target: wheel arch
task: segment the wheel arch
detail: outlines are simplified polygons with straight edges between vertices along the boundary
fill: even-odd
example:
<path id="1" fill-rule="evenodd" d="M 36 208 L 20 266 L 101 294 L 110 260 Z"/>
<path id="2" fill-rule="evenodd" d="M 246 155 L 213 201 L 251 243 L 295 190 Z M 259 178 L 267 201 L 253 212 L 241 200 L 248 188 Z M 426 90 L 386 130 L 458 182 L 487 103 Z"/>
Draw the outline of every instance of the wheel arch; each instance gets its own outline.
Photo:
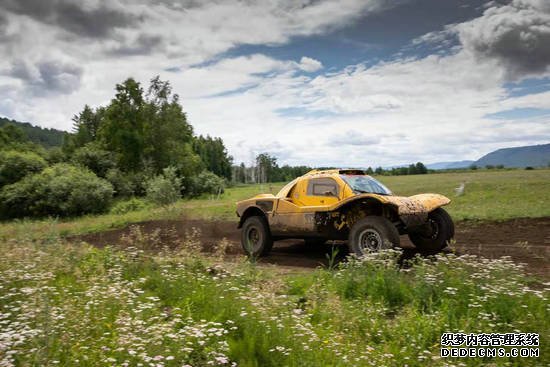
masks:
<path id="1" fill-rule="evenodd" d="M 368 216 L 372 215 L 385 217 L 391 221 L 399 220 L 398 208 L 394 203 L 384 202 L 375 197 L 359 197 L 355 199 L 348 201 L 337 209 L 341 213 L 347 215 L 354 212 L 358 212 L 364 216 Z"/>
<path id="2" fill-rule="evenodd" d="M 246 220 L 247 219 L 252 216 L 258 216 L 263 217 L 267 222 L 267 218 L 264 211 L 258 207 L 256 206 L 250 206 L 245 210 L 240 218 L 238 226 L 238 228 L 242 228 L 243 225 Z"/>

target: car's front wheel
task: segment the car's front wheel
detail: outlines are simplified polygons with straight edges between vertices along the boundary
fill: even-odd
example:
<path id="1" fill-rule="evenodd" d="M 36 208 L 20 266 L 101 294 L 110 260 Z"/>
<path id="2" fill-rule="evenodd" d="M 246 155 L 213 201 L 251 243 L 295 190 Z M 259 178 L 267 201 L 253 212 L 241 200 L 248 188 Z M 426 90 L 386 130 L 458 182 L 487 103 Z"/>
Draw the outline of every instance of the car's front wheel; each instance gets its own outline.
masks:
<path id="1" fill-rule="evenodd" d="M 273 245 L 273 239 L 272 239 L 268 224 L 265 218 L 258 216 L 252 216 L 246 219 L 242 227 L 241 236 L 241 243 L 245 252 L 248 256 L 255 257 L 265 256 L 269 254 Z"/>
<path id="2" fill-rule="evenodd" d="M 418 250 L 425 253 L 432 254 L 439 252 L 445 247 L 454 236 L 454 224 L 449 214 L 442 208 L 438 208 L 429 213 L 427 223 L 418 230 L 409 233 L 409 237 Z"/>
<path id="3" fill-rule="evenodd" d="M 350 252 L 358 256 L 362 256 L 368 253 L 388 249 L 399 246 L 400 242 L 399 234 L 397 228 L 386 218 L 379 216 L 368 216 L 356 222 L 351 229 L 349 236 L 349 244 Z"/>

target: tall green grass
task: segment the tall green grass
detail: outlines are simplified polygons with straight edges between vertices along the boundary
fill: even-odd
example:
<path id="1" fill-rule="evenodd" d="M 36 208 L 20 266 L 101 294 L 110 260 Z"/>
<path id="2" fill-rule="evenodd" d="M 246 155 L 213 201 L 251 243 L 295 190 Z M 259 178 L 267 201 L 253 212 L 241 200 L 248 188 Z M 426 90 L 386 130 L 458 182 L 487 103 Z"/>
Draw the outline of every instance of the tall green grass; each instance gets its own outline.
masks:
<path id="1" fill-rule="evenodd" d="M 97 249 L 88 246 L 62 243 L 55 239 L 40 243 L 17 239 L 0 245 L 0 366 L 231 366 L 477 366 L 481 365 L 538 366 L 550 359 L 548 285 L 526 278 L 520 267 L 506 260 L 486 260 L 469 257 L 440 256 L 435 260 L 415 259 L 408 269 L 397 267 L 397 253 L 387 252 L 360 259 L 352 259 L 334 271 L 319 269 L 313 272 L 295 275 L 257 268 L 245 261 L 221 263 L 222 252 L 213 258 L 202 257 L 192 235 L 173 249 L 154 253 L 148 250 L 148 238 L 133 241 L 134 247 Z M 439 338 L 443 332 L 533 332 L 541 334 L 540 358 L 447 359 L 439 357 Z"/>

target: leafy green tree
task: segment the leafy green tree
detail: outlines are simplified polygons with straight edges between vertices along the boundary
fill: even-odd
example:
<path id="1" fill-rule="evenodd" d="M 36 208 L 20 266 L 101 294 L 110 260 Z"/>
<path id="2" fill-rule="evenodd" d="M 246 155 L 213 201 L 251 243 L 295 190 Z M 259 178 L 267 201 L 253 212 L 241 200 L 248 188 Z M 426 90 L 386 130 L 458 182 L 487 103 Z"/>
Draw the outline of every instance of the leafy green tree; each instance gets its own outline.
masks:
<path id="1" fill-rule="evenodd" d="M 426 166 L 421 162 L 417 162 L 415 166 L 417 174 L 427 174 L 428 172 L 428 170 Z"/>
<path id="2" fill-rule="evenodd" d="M 192 128 L 187 122 L 186 116 L 180 104 L 178 95 L 172 93 L 171 85 L 157 77 L 152 80 L 146 95 L 138 82 L 131 78 L 116 86 L 117 93 L 115 97 L 107 107 L 102 111 L 97 136 L 100 143 L 106 150 L 114 152 L 117 158 L 117 167 L 124 172 L 136 172 L 141 170 L 147 165 L 151 167 L 156 175 L 169 166 L 173 166 L 183 175 L 193 175 L 199 173 L 201 166 L 200 157 L 193 151 L 192 144 L 194 138 Z"/>
<path id="3" fill-rule="evenodd" d="M 244 163 L 241 163 L 239 167 L 238 165 L 237 176 L 237 182 L 246 183 L 246 168 Z M 550 168 L 550 164 L 549 162 L 549 166 Z"/>
<path id="4" fill-rule="evenodd" d="M 256 167 L 257 171 L 256 178 L 257 182 L 273 182 L 278 181 L 278 172 L 277 158 L 266 153 L 260 153 L 256 158 Z"/>
<path id="5" fill-rule="evenodd" d="M 9 124 L 6 124 L 0 129 L 7 140 L 8 142 L 13 143 L 24 143 L 29 141 L 29 140 L 24 131 L 19 127 L 11 123 L 7 123 Z"/>
<path id="6" fill-rule="evenodd" d="M 47 165 L 46 161 L 40 156 L 32 152 L 8 151 L 0 151 L 0 187 L 17 182 L 27 175 L 30 174 L 42 171 Z"/>
<path id="7" fill-rule="evenodd" d="M 212 172 L 218 176 L 220 176 L 230 180 L 232 172 L 231 168 L 233 159 L 228 153 L 221 138 L 213 138 L 209 136 L 203 137 L 202 135 L 194 139 L 193 145 L 194 151 L 200 156 L 206 170 Z"/>
<path id="8" fill-rule="evenodd" d="M 28 141 L 41 146 L 48 149 L 54 147 L 60 147 L 62 143 L 63 131 L 58 130 L 49 128 L 43 128 L 38 126 L 34 126 L 29 123 L 12 120 L 5 118 L 0 117 L 0 132 L 2 127 L 6 125 L 11 125 L 15 126 L 23 131 Z M 0 143 L 3 141 L 0 137 Z M 1 131 L 0 135 L 2 135 Z"/>
<path id="9" fill-rule="evenodd" d="M 104 118 L 101 122 L 99 127 L 98 136 L 102 145 L 109 151 L 116 153 L 119 168 L 124 171 L 135 171 L 140 169 L 142 165 L 144 150 L 145 101 L 143 95 L 143 90 L 138 82 L 131 78 L 129 78 L 121 84 L 116 84 L 116 93 L 115 97 L 105 111 Z"/>
<path id="10" fill-rule="evenodd" d="M 3 125 L 0 129 L 0 150 L 34 151 L 34 152 L 44 154 L 44 148 L 33 143 L 29 140 L 24 130 L 20 127 L 13 123 L 9 122 Z"/>
<path id="11" fill-rule="evenodd" d="M 9 136 L 7 134 L 4 130 L 5 129 L 0 128 L 0 148 L 6 147 L 10 142 Z"/>
<path id="12" fill-rule="evenodd" d="M 179 102 L 179 96 L 172 93 L 172 89 L 168 81 L 162 81 L 158 76 L 151 80 L 145 103 L 145 119 L 143 136 L 144 146 L 144 158 L 152 161 L 155 172 L 160 172 L 166 167 L 171 166 L 176 167 L 178 171 L 187 173 L 192 166 L 193 174 L 199 173 L 200 166 L 194 162 L 201 162 L 199 158 L 192 149 L 193 135 L 193 130 L 186 117 Z"/>
<path id="13" fill-rule="evenodd" d="M 85 105 L 83 111 L 73 117 L 73 134 L 68 135 L 65 137 L 63 147 L 65 152 L 70 154 L 75 150 L 97 140 L 102 118 L 105 111 L 105 109 L 101 107 L 94 111 L 90 106 Z"/>

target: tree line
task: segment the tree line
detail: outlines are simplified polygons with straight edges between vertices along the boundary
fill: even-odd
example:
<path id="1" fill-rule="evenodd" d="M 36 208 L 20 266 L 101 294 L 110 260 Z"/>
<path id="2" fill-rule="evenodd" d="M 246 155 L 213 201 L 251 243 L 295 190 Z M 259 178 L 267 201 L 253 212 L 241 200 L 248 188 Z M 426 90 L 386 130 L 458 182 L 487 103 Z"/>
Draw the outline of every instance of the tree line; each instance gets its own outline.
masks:
<path id="1" fill-rule="evenodd" d="M 231 181 L 233 159 L 228 153 L 221 138 L 206 136 L 196 136 L 181 106 L 178 95 L 173 93 L 170 83 L 155 76 L 146 90 L 132 77 L 116 85 L 116 94 L 109 104 L 95 108 L 86 105 L 73 119 L 73 132 L 64 134 L 61 147 L 47 148 L 30 140 L 27 132 L 14 124 L 7 122 L 0 129 L 0 216 L 5 218 L 48 215 L 61 216 L 103 212 L 109 208 L 113 198 L 145 197 L 150 202 L 157 204 L 167 204 L 183 196 L 194 196 L 206 193 L 221 193 L 226 183 Z M 130 206 L 141 206 L 144 202 L 132 200 Z"/>
<path id="2" fill-rule="evenodd" d="M 0 117 L 0 128 L 7 126 L 15 126 L 18 130 L 22 130 L 22 133 L 27 137 L 30 142 L 36 143 L 47 148 L 51 148 L 61 146 L 63 141 L 64 133 L 63 131 L 51 128 L 44 128 L 32 125 L 26 122 L 19 122 L 5 118 Z M 0 144 L 7 141 L 0 138 Z"/>
<path id="3" fill-rule="evenodd" d="M 247 167 L 243 162 L 238 166 L 232 166 L 232 181 L 235 183 L 256 183 L 279 182 L 287 182 L 308 172 L 315 168 L 308 166 L 291 166 L 287 165 L 279 166 L 277 157 L 273 156 L 268 153 L 262 153 L 257 155 L 253 165 Z M 366 168 L 365 172 L 370 175 L 405 175 L 426 174 L 430 172 L 422 162 L 408 165 L 410 166 L 387 168 L 378 167 L 374 169 L 371 167 Z M 336 169 L 342 167 L 317 167 L 317 169 Z"/>

